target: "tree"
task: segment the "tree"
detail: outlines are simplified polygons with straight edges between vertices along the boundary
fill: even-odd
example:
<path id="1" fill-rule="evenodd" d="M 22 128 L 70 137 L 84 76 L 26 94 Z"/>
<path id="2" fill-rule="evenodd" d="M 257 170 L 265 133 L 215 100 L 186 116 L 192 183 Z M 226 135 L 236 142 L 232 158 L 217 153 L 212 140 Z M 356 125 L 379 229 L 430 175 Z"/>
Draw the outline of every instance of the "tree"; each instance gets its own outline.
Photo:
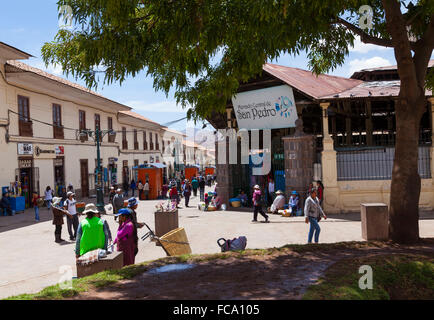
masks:
<path id="1" fill-rule="evenodd" d="M 419 124 L 426 107 L 425 86 L 434 84 L 434 74 L 427 75 L 427 67 L 434 48 L 434 1 L 360 0 L 225 0 L 59 0 L 59 7 L 67 5 L 72 8 L 75 30 L 59 30 L 53 42 L 45 44 L 41 50 L 45 63 L 60 64 L 66 73 L 85 80 L 89 87 L 96 87 L 101 80 L 105 83 L 121 82 L 128 76 L 135 76 L 143 70 L 154 79 L 154 89 L 167 92 L 175 86 L 177 102 L 187 109 L 188 117 L 197 120 L 210 116 L 212 112 L 224 112 L 226 103 L 237 90 L 239 84 L 261 73 L 263 64 L 285 53 L 296 55 L 303 51 L 308 53 L 310 70 L 317 74 L 327 72 L 343 64 L 357 34 L 364 43 L 393 48 L 401 81 L 401 87 L 396 109 L 397 140 L 392 178 L 390 208 L 390 235 L 392 240 L 403 243 L 419 240 L 418 211 L 421 183 L 417 168 Z M 367 18 L 360 15 L 359 8 L 368 4 L 373 11 Z"/>

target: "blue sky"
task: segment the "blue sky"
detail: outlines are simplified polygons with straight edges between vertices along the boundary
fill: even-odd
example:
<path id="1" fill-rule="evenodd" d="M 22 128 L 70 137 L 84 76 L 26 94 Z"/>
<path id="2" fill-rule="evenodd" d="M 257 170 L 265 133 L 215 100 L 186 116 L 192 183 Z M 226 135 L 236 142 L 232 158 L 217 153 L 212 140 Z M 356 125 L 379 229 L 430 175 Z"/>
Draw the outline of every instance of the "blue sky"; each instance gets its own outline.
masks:
<path id="1" fill-rule="evenodd" d="M 59 26 L 56 0 L 16 0 L 2 3 L 2 9 L 0 13 L 0 41 L 4 42 L 31 54 L 36 57 L 24 62 L 62 77 L 61 69 L 53 67 L 46 68 L 42 62 L 40 50 L 43 44 L 53 40 L 58 30 Z M 135 77 L 127 79 L 121 86 L 117 83 L 99 88 L 98 92 L 111 99 L 127 105 L 135 109 L 135 111 L 159 123 L 166 123 L 184 117 L 186 112 L 174 102 L 173 94 L 166 98 L 165 93 L 154 91 L 152 78 L 148 78 L 142 73 Z M 371 45 L 367 45 L 357 42 L 347 58 L 345 65 L 329 73 L 335 75 L 349 77 L 354 71 L 366 68 L 396 64 L 392 49 L 389 49 Z M 272 63 L 288 66 L 308 69 L 306 55 L 302 55 L 295 57 L 284 55 Z M 186 123 L 185 121 L 171 127 L 180 130 L 185 129 Z M 69 80 L 76 81 L 70 77 Z"/>

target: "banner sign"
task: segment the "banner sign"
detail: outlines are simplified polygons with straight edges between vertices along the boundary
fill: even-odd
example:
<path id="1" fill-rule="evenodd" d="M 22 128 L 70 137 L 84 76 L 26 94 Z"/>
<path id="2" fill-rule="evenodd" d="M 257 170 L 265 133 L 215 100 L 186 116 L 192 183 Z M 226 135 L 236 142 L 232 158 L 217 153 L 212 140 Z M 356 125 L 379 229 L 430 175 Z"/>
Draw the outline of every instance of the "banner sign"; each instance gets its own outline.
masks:
<path id="1" fill-rule="evenodd" d="M 55 150 L 56 155 L 64 155 L 64 146 L 57 146 L 56 145 Z"/>
<path id="2" fill-rule="evenodd" d="M 283 85 L 274 87 L 239 93 L 232 98 L 233 105 L 238 124 L 239 129 L 271 129 L 295 127 L 295 122 L 298 118 L 293 91 L 291 87 L 287 85 Z"/>
<path id="3" fill-rule="evenodd" d="M 34 151 L 34 157 L 40 159 L 54 159 L 56 158 L 56 154 L 55 147 L 53 146 L 35 146 Z"/>

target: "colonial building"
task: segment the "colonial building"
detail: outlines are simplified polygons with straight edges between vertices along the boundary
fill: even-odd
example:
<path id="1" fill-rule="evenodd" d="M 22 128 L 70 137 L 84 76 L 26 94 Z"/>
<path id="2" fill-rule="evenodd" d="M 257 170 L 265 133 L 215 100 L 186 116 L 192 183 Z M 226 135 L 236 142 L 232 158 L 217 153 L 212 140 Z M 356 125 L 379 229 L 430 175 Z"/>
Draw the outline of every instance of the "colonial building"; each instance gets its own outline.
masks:
<path id="1" fill-rule="evenodd" d="M 141 164 L 163 163 L 162 154 L 165 142 L 162 137 L 168 129 L 132 111 L 130 107 L 108 99 L 86 88 L 28 65 L 19 61 L 29 59 L 32 55 L 0 42 L 0 152 L 2 156 L 0 162 L 0 187 L 17 187 L 22 190 L 28 205 L 33 191 L 43 194 L 46 187 L 50 186 L 57 191 L 57 187 L 72 184 L 79 197 L 87 197 L 95 193 L 97 159 L 96 144 L 94 132 L 97 127 L 106 133 L 101 139 L 100 155 L 103 171 L 101 176 L 106 190 L 112 184 L 121 185 L 124 181 L 129 182 L 135 178 L 134 168 Z M 83 135 L 83 130 L 92 131 L 92 135 Z"/>
<path id="2" fill-rule="evenodd" d="M 260 184 L 264 190 L 269 179 L 275 179 L 276 189 L 285 190 L 287 197 L 294 189 L 304 196 L 310 182 L 321 179 L 325 187 L 324 205 L 326 212 L 342 212 L 359 210 L 361 202 L 378 202 L 389 203 L 391 179 L 396 131 L 394 105 L 399 93 L 400 83 L 396 66 L 358 71 L 350 78 L 323 75 L 315 76 L 309 71 L 266 63 L 260 76 L 240 85 L 237 95 L 227 103 L 226 114 L 215 114 L 207 120 L 217 129 L 235 129 L 238 133 L 238 164 L 217 163 L 219 193 L 226 202 L 243 188 L 249 194 L 254 184 Z M 419 173 L 422 179 L 420 202 L 421 208 L 434 209 L 434 186 L 433 109 L 434 99 L 428 89 L 425 94 L 430 102 L 422 119 L 420 128 Z M 256 149 L 251 146 L 249 164 L 242 164 L 240 152 L 241 139 L 240 128 L 271 130 L 271 147 L 265 146 L 262 140 Z M 252 154 L 268 156 L 271 163 L 270 172 L 253 174 Z M 221 144 L 229 157 L 230 138 L 226 137 Z M 303 122 L 298 121 L 299 129 L 295 128 L 297 118 Z M 219 149 L 216 143 L 217 160 Z M 434 64 L 431 60 L 430 67 Z"/>

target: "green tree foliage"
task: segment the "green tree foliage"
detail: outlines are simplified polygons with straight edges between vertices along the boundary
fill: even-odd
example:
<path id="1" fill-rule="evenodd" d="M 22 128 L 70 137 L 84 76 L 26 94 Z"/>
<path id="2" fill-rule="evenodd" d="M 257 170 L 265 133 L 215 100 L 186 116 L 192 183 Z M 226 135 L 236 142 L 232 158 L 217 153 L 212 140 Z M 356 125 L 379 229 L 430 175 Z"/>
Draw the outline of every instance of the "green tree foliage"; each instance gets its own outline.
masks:
<path id="1" fill-rule="evenodd" d="M 317 74 L 327 72 L 343 64 L 356 35 L 360 35 L 363 42 L 392 47 L 391 38 L 387 30 L 384 9 L 380 0 L 216 0 L 59 0 L 59 8 L 66 5 L 71 7 L 74 21 L 74 30 L 60 30 L 53 41 L 44 45 L 42 49 L 43 60 L 47 63 L 60 64 L 66 73 L 85 80 L 89 87 L 95 87 L 102 81 L 107 84 L 124 81 L 127 76 L 135 76 L 143 70 L 154 79 L 154 88 L 168 93 L 171 88 L 175 88 L 177 101 L 184 107 L 189 107 L 188 115 L 195 120 L 209 116 L 212 111 L 224 111 L 227 102 L 237 90 L 239 83 L 261 73 L 263 64 L 276 58 L 285 53 L 296 55 L 305 50 L 308 54 L 310 69 Z M 411 27 L 411 34 L 419 40 L 425 33 L 434 13 L 434 1 L 420 0 L 414 4 L 408 1 L 401 6 L 406 20 Z M 372 28 L 366 29 L 359 28 L 360 15 L 359 8 L 363 5 L 368 5 L 373 9 Z"/>

